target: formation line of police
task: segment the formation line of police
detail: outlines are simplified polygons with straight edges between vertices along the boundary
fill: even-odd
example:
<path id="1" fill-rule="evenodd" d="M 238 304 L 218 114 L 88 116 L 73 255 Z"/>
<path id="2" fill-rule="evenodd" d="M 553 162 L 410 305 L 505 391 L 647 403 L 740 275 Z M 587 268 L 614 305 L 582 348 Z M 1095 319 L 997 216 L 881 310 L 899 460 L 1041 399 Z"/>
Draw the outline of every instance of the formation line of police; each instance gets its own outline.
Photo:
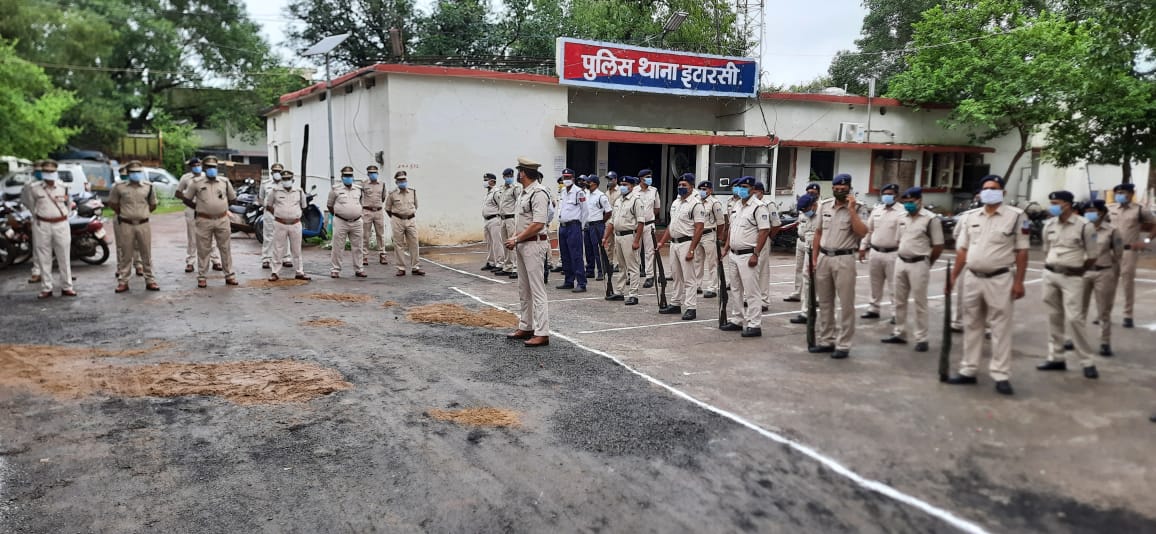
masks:
<path id="1" fill-rule="evenodd" d="M 781 223 L 774 204 L 764 197 L 764 186 L 748 175 L 731 181 L 732 195 L 725 204 L 714 196 L 712 184 L 687 173 L 678 178 L 677 197 L 670 203 L 670 224 L 657 240 L 652 226 L 662 204 L 648 169 L 633 177 L 607 173 L 609 196 L 599 190 L 600 178 L 563 170 L 557 197 L 543 184 L 539 163 L 521 156 L 515 169 L 506 169 L 501 186 L 493 174 L 483 175 L 487 190 L 482 209 L 488 245 L 485 269 L 519 279 L 519 325 L 508 337 L 531 347 L 549 345 L 549 322 L 546 272 L 550 249 L 548 230 L 557 210 L 564 289 L 585 293 L 587 280 L 612 276 L 605 299 L 635 306 L 649 257 L 652 276 L 661 266 L 660 249 L 669 242 L 674 290 L 659 314 L 682 314 L 683 321 L 697 318 L 697 297 L 714 298 L 720 288 L 727 292 L 720 301 L 720 330 L 738 332 L 745 338 L 761 336 L 761 320 L 770 303 L 770 244 Z M 832 198 L 820 199 L 819 185 L 811 182 L 797 202 L 799 221 L 793 291 L 783 301 L 803 303 L 790 323 L 808 324 L 808 311 L 818 311 L 811 353 L 829 353 L 832 359 L 849 358 L 856 325 L 856 259 L 867 262 L 872 296 L 862 319 L 879 319 L 886 286 L 890 284 L 894 328 L 881 343 L 904 345 L 913 340 L 916 353 L 929 351 L 928 290 L 931 268 L 942 255 L 945 240 L 938 216 L 922 206 L 923 189 L 883 185 L 880 204 L 868 211 L 851 192 L 851 175 L 841 174 L 832 179 Z M 1124 327 L 1133 328 L 1134 284 L 1137 255 L 1143 244 L 1140 231 L 1154 231 L 1153 215 L 1133 202 L 1134 186 L 1125 183 L 1114 188 L 1114 205 L 1098 200 L 1078 205 L 1070 191 L 1049 194 L 1051 217 L 1044 228 L 1044 303 L 1049 315 L 1050 347 L 1041 371 L 1066 370 L 1065 351 L 1074 351 L 1088 379 L 1098 378 L 1086 323 L 1090 301 L 1095 297 L 1101 356 L 1111 357 L 1111 317 L 1117 282 L 1125 291 Z M 945 291 L 959 290 L 959 332 L 963 333 L 963 357 L 957 373 L 946 380 L 950 384 L 975 384 L 987 329 L 992 341 L 989 371 L 998 393 L 1011 396 L 1010 371 L 1013 302 L 1024 296 L 1031 225 L 1023 211 L 1004 203 L 1002 177 L 990 175 L 981 179 L 980 207 L 962 214 L 956 228 L 956 256 Z M 914 322 L 909 324 L 909 301 L 914 301 Z"/>

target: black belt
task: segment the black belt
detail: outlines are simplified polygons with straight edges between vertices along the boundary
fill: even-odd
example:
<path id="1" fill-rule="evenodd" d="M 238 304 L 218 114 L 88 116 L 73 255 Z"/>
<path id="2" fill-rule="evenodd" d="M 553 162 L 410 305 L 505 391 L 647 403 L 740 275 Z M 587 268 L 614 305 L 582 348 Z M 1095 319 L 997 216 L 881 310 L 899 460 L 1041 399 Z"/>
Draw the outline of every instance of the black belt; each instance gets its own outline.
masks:
<path id="1" fill-rule="evenodd" d="M 501 215 L 500 217 L 504 220 L 508 219 L 512 219 L 516 216 L 511 214 L 512 215 Z"/>
<path id="2" fill-rule="evenodd" d="M 909 257 L 898 256 L 902 261 L 906 263 L 917 263 L 926 261 L 930 257 L 925 255 Z"/>
<path id="3" fill-rule="evenodd" d="M 334 216 L 342 220 L 350 223 L 359 221 L 363 217 L 359 216 L 353 219 L 347 219 L 335 213 L 333 213 Z"/>
<path id="4" fill-rule="evenodd" d="M 581 225 L 581 221 L 577 220 L 572 220 L 570 221 L 565 221 L 560 223 L 560 226 Z"/>
<path id="5" fill-rule="evenodd" d="M 884 253 L 890 253 L 898 251 L 898 247 L 886 248 L 872 245 L 869 247 L 877 252 Z"/>
<path id="6" fill-rule="evenodd" d="M 1012 269 L 1005 267 L 987 273 L 979 272 L 974 270 L 968 269 L 972 274 L 980 278 L 994 278 L 994 277 L 1009 273 Z"/>
<path id="7" fill-rule="evenodd" d="M 274 217 L 275 221 L 283 225 L 294 225 L 300 223 L 300 218 L 290 219 L 283 219 L 279 217 Z"/>
<path id="8" fill-rule="evenodd" d="M 616 236 L 620 236 L 631 235 L 635 233 L 635 231 L 633 230 L 628 230 L 624 231 L 615 231 Z"/>
<path id="9" fill-rule="evenodd" d="M 1045 270 L 1066 276 L 1082 276 L 1086 271 L 1086 269 L 1079 267 L 1071 267 L 1059 266 L 1045 265 Z"/>
<path id="10" fill-rule="evenodd" d="M 544 241 L 549 239 L 548 234 L 539 234 L 534 237 L 528 238 L 521 242 L 531 242 Z"/>
<path id="11" fill-rule="evenodd" d="M 854 254 L 856 251 L 856 249 L 834 249 L 820 248 L 821 253 L 828 256 L 841 256 Z"/>
<path id="12" fill-rule="evenodd" d="M 485 221 L 486 220 L 490 220 L 495 218 L 499 216 L 497 215 L 492 215 L 488 216 L 484 216 Z"/>
<path id="13" fill-rule="evenodd" d="M 753 254 L 756 250 L 752 248 L 747 248 L 749 249 L 733 250 L 730 251 L 732 254 L 739 255 Z"/>
<path id="14" fill-rule="evenodd" d="M 1098 266 L 1094 266 L 1090 269 L 1093 271 L 1102 271 L 1111 269 L 1115 266 L 1110 265 L 1108 266 L 1100 266 L 1096 265 Z"/>
<path id="15" fill-rule="evenodd" d="M 1132 246 L 1130 245 L 1124 245 L 1123 248 L 1125 250 L 1132 250 Z"/>
<path id="16" fill-rule="evenodd" d="M 672 238 L 673 243 L 682 243 L 687 242 L 692 240 L 692 237 L 683 237 L 679 238 Z"/>
<path id="17" fill-rule="evenodd" d="M 362 210 L 366 210 L 376 212 L 382 210 L 382 207 L 367 207 L 363 206 Z"/>
<path id="18" fill-rule="evenodd" d="M 408 220 L 412 219 L 417 215 L 413 214 L 412 214 L 408 216 L 403 216 L 391 213 L 390 216 L 402 220 Z"/>
<path id="19" fill-rule="evenodd" d="M 124 224 L 135 225 L 145 224 L 149 222 L 148 218 L 137 220 L 128 219 L 117 217 L 117 221 Z"/>
<path id="20" fill-rule="evenodd" d="M 711 229 L 703 229 L 705 230 L 701 233 L 704 235 L 712 233 L 715 231 L 712 227 Z"/>

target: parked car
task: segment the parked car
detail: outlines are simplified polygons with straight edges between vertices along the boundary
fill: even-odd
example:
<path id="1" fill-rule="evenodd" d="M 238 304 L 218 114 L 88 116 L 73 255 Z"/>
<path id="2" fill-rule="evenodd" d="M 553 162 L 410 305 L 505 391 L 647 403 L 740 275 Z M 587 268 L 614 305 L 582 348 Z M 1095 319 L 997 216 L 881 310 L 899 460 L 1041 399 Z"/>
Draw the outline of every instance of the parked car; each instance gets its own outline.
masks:
<path id="1" fill-rule="evenodd" d="M 147 167 L 143 169 L 147 174 L 147 178 L 156 189 L 158 196 L 169 197 L 173 197 L 175 193 L 179 180 L 164 169 L 160 168 L 155 168 Z"/>
<path id="2" fill-rule="evenodd" d="M 0 156 L 0 176 L 5 175 L 11 172 L 17 172 L 23 170 L 30 170 L 32 166 L 32 162 L 30 160 L 9 156 Z"/>
<path id="3" fill-rule="evenodd" d="M 60 163 L 58 167 L 59 180 L 67 187 L 70 196 L 88 191 L 89 187 L 86 176 L 82 167 L 76 164 Z M 3 187 L 3 200 L 18 200 L 25 185 L 34 181 L 30 170 L 24 170 L 5 175 L 2 181 Z"/>
<path id="4" fill-rule="evenodd" d="M 69 159 L 58 162 L 62 165 L 66 164 L 79 166 L 83 169 L 88 185 L 88 190 L 93 192 L 106 202 L 112 186 L 115 182 L 116 171 L 108 162 L 91 160 Z M 69 191 L 74 194 L 78 191 Z"/>

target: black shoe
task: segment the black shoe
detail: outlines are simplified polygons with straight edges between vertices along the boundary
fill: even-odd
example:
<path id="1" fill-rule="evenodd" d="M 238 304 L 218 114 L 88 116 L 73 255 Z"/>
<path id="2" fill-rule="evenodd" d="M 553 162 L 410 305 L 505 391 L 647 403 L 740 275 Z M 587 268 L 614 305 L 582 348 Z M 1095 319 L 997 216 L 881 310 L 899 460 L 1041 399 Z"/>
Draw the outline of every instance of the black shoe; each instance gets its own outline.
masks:
<path id="1" fill-rule="evenodd" d="M 881 339 L 881 343 L 888 344 L 907 344 L 906 340 L 898 336 L 893 335 L 889 337 Z"/>
<path id="2" fill-rule="evenodd" d="M 1153 415 L 1149 417 L 1151 422 L 1156 423 L 1156 415 Z"/>
<path id="3" fill-rule="evenodd" d="M 659 313 L 662 314 L 676 314 L 681 312 L 680 306 L 674 305 L 669 305 L 663 308 L 660 308 Z"/>
<path id="4" fill-rule="evenodd" d="M 560 273 L 563 272 L 563 269 L 560 265 L 559 267 L 555 267 L 550 270 L 550 272 L 556 273 Z"/>
<path id="5" fill-rule="evenodd" d="M 1100 325 L 1100 321 L 1098 320 L 1094 320 L 1092 324 L 1097 326 Z"/>
<path id="6" fill-rule="evenodd" d="M 978 382 L 976 377 L 956 374 L 950 377 L 944 383 L 955 385 L 974 385 Z"/>
<path id="7" fill-rule="evenodd" d="M 1104 357 L 1111 357 L 1114 355 L 1109 344 L 1102 344 L 1100 350 L 1100 355 Z"/>
<path id="8" fill-rule="evenodd" d="M 896 320 L 894 316 L 890 318 L 889 323 L 889 324 L 894 325 L 896 324 Z"/>
<path id="9" fill-rule="evenodd" d="M 646 288 L 652 288 L 654 285 L 654 279 L 652 278 L 647 278 L 641 287 Z"/>
<path id="10" fill-rule="evenodd" d="M 701 295 L 703 292 L 703 290 L 701 288 L 696 290 L 696 293 Z"/>
<path id="11" fill-rule="evenodd" d="M 832 353 L 836 351 L 833 345 L 816 345 L 808 348 L 808 352 L 813 354 L 824 353 Z"/>
<path id="12" fill-rule="evenodd" d="M 807 316 L 800 314 L 788 320 L 792 324 L 807 324 Z"/>
<path id="13" fill-rule="evenodd" d="M 695 320 L 697 316 L 695 309 L 689 309 L 684 312 L 682 316 L 682 320 Z"/>
<path id="14" fill-rule="evenodd" d="M 587 288 L 584 286 L 579 286 L 572 290 L 572 293 L 583 293 L 587 292 Z"/>
<path id="15" fill-rule="evenodd" d="M 741 337 L 761 337 L 761 328 L 754 327 L 756 328 L 744 328 L 741 334 Z"/>
<path id="16" fill-rule="evenodd" d="M 1088 366 L 1083 369 L 1084 376 L 1089 379 L 1097 379 L 1099 376 L 1098 372 L 1095 366 Z"/>
<path id="17" fill-rule="evenodd" d="M 833 359 L 845 359 L 849 357 L 849 350 L 836 350 L 829 356 Z"/>
<path id="18" fill-rule="evenodd" d="M 596 282 L 597 281 L 604 281 L 605 278 L 604 275 L 599 275 L 595 277 Z"/>
<path id="19" fill-rule="evenodd" d="M 880 318 L 880 314 L 878 312 L 868 311 L 859 316 L 863 319 L 876 319 Z"/>
<path id="20" fill-rule="evenodd" d="M 491 271 L 495 270 L 495 266 L 491 264 L 487 264 L 480 270 L 485 271 Z M 365 262 L 366 265 L 369 262 Z"/>
<path id="21" fill-rule="evenodd" d="M 707 291 L 703 293 L 703 298 L 709 299 L 711 298 L 715 298 L 717 297 L 717 293 L 712 291 Z"/>
<path id="22" fill-rule="evenodd" d="M 518 279 L 518 274 L 515 272 L 513 272 L 508 274 L 508 278 L 511 279 Z"/>
<path id="23" fill-rule="evenodd" d="M 784 297 L 783 302 L 801 302 L 801 301 L 800 297 L 794 296 L 789 296 L 785 298 Z"/>
<path id="24" fill-rule="evenodd" d="M 1004 380 L 995 382 L 995 391 L 1002 395 L 1006 395 L 1010 396 L 1014 394 L 1014 391 L 1008 380 Z"/>
<path id="25" fill-rule="evenodd" d="M 491 271 L 492 276 L 493 275 L 498 276 L 504 276 L 510 274 L 501 268 L 496 268 Z"/>
<path id="26" fill-rule="evenodd" d="M 630 297 L 625 299 L 625 305 L 629 306 L 636 305 L 639 303 L 638 299 L 635 297 Z"/>
<path id="27" fill-rule="evenodd" d="M 557 288 L 555 289 L 561 289 L 559 290 L 566 289 L 573 289 L 575 286 L 572 284 L 563 284 L 555 287 Z"/>
<path id="28" fill-rule="evenodd" d="M 769 306 L 764 305 L 762 306 L 761 307 L 761 311 L 764 312 L 768 312 L 769 310 Z"/>
<path id="29" fill-rule="evenodd" d="M 1123 327 L 1126 328 L 1134 328 L 1134 323 L 1132 318 L 1124 318 L 1123 321 Z"/>
<path id="30" fill-rule="evenodd" d="M 624 295 L 619 294 L 615 294 L 610 296 L 605 297 L 605 300 L 610 301 L 621 301 L 625 300 L 625 299 Z"/>
<path id="31" fill-rule="evenodd" d="M 621 268 L 617 266 L 615 266 L 613 270 L 614 273 L 618 273 L 621 272 Z"/>
<path id="32" fill-rule="evenodd" d="M 743 328 L 735 324 L 728 321 L 723 325 L 719 327 L 720 330 L 725 331 L 742 331 Z"/>
<path id="33" fill-rule="evenodd" d="M 1046 361 L 1036 366 L 1037 370 L 1044 371 L 1066 371 L 1067 369 L 1066 362 L 1062 361 Z"/>
<path id="34" fill-rule="evenodd" d="M 1074 344 L 1073 342 L 1069 340 L 1070 341 L 1065 341 L 1063 345 L 1063 350 L 1066 351 L 1070 351 L 1074 350 Z"/>
<path id="35" fill-rule="evenodd" d="M 949 328 L 952 333 L 963 333 L 964 329 L 960 327 L 956 327 L 953 326 Z"/>
<path id="36" fill-rule="evenodd" d="M 929 346 L 928 342 L 917 342 L 914 348 L 914 352 L 929 352 Z"/>

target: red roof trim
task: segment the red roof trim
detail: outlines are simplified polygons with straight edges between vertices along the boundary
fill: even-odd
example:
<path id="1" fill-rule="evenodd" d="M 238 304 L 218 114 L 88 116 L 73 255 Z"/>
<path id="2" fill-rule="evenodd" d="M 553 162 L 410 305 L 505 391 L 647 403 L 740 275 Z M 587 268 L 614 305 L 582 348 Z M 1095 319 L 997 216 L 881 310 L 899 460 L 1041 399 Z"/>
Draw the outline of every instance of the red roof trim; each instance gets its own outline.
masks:
<path id="1" fill-rule="evenodd" d="M 504 72 L 453 67 L 394 64 L 377 64 L 353 71 L 332 80 L 334 89 L 367 73 L 384 73 L 466 78 L 524 82 L 544 84 L 558 84 L 558 79 L 552 76 L 533 74 Z M 325 90 L 325 82 L 320 82 L 311 86 L 280 97 L 280 103 L 285 104 Z"/>
<path id="2" fill-rule="evenodd" d="M 768 136 L 747 136 L 669 133 L 656 133 L 563 126 L 557 125 L 554 129 L 554 138 L 560 138 L 628 143 L 670 144 L 683 145 L 709 145 L 746 147 L 770 147 L 772 143 L 772 138 Z"/>
<path id="3" fill-rule="evenodd" d="M 993 153 L 995 149 L 990 147 L 966 145 L 930 145 L 908 144 L 868 143 L 821 141 L 792 140 L 783 140 L 782 145 L 789 147 L 866 150 L 901 150 L 931 152 Z"/>

